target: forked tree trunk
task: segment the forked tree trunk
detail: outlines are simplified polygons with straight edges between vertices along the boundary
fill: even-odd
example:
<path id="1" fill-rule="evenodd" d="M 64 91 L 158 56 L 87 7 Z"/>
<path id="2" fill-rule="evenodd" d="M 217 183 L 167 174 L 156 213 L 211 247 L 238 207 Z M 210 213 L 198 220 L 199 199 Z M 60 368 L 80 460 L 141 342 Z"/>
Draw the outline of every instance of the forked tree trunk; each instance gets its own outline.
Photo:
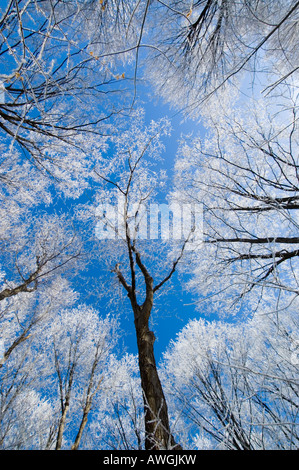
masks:
<path id="1" fill-rule="evenodd" d="M 119 269 L 119 265 L 116 265 L 115 270 L 119 280 L 128 293 L 134 315 L 134 319 L 137 341 L 139 361 L 139 366 L 143 395 L 145 419 L 145 450 L 164 450 L 169 449 L 180 450 L 183 448 L 175 442 L 170 430 L 167 404 L 159 377 L 155 361 L 154 352 L 154 345 L 155 337 L 153 332 L 149 328 L 149 320 L 153 306 L 154 292 L 160 288 L 172 275 L 178 261 L 174 264 L 171 273 L 159 284 L 154 289 L 153 284 L 153 279 L 142 262 L 139 254 L 136 249 L 132 247 L 129 236 L 127 236 L 128 248 L 130 261 L 132 280 L 132 286 L 128 285 L 124 277 Z M 133 250 L 136 257 L 136 262 L 144 277 L 146 292 L 145 300 L 142 305 L 138 304 L 136 296 L 135 273 L 133 254 Z"/>

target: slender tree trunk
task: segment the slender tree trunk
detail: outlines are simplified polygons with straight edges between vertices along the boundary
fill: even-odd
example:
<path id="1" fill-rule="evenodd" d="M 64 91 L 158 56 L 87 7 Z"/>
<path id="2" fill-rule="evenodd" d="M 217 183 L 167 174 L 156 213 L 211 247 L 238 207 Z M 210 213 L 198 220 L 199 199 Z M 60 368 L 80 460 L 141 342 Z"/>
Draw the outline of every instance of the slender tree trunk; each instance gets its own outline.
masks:
<path id="1" fill-rule="evenodd" d="M 59 450 L 61 449 L 63 436 L 66 418 L 69 407 L 69 402 L 70 401 L 66 400 L 62 414 L 59 425 L 58 433 L 57 437 L 56 446 L 55 450 Z"/>
<path id="2" fill-rule="evenodd" d="M 91 409 L 92 403 L 93 398 L 96 392 L 98 391 L 103 380 L 103 377 L 100 379 L 96 388 L 92 394 L 92 391 L 93 379 L 97 363 L 98 363 L 98 358 L 96 358 L 94 362 L 91 376 L 87 393 L 85 405 L 83 410 L 83 414 L 82 418 L 77 435 L 76 436 L 74 443 L 71 448 L 71 450 L 77 450 L 80 444 L 83 433 L 84 430 L 88 420 L 88 416 Z"/>
<path id="3" fill-rule="evenodd" d="M 71 450 L 77 450 L 80 444 L 84 429 L 87 423 L 89 411 L 90 411 L 92 403 L 90 400 L 86 405 L 84 409 L 83 415 L 78 432 L 76 436 L 75 441 L 71 448 Z"/>
<path id="4" fill-rule="evenodd" d="M 63 384 L 62 377 L 60 373 L 59 364 L 56 349 L 55 350 L 55 361 L 57 374 L 58 374 L 60 390 L 61 404 L 61 418 L 59 424 L 55 450 L 60 450 L 62 445 L 63 436 L 65 425 L 67 415 L 70 405 L 70 401 L 72 386 L 74 375 L 75 367 L 75 363 L 71 364 L 68 382 L 68 387 L 65 395 L 65 399 L 63 399 Z M 77 343 L 76 347 L 79 345 Z"/>

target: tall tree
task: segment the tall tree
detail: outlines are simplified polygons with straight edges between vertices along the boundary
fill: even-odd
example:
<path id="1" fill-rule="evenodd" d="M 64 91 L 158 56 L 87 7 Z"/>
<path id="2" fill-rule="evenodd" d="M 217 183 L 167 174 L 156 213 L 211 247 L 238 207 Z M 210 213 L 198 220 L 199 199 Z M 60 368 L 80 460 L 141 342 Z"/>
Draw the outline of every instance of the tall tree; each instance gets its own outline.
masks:
<path id="1" fill-rule="evenodd" d="M 0 415 L 1 424 L 0 445 L 2 449 L 77 449 L 82 446 L 89 423 L 90 414 L 96 405 L 98 412 L 105 414 L 105 402 L 107 394 L 117 393 L 115 377 L 122 374 L 118 371 L 119 361 L 111 355 L 118 338 L 116 321 L 112 318 L 101 318 L 99 312 L 82 304 L 72 308 L 69 297 L 69 307 L 64 309 L 63 298 L 68 294 L 64 284 L 62 292 L 56 291 L 60 298 L 45 310 L 49 296 L 39 302 L 40 318 L 31 329 L 29 337 L 14 349 L 1 368 L 1 381 L 0 394 L 1 398 Z M 22 321 L 22 309 L 20 305 L 17 312 Z M 0 325 L 8 328 L 9 318 Z"/>
<path id="2" fill-rule="evenodd" d="M 144 417 L 143 402 L 140 384 L 140 379 L 137 356 L 126 354 L 119 359 L 111 357 L 109 368 L 112 372 L 105 384 L 106 395 L 105 396 L 105 407 L 102 402 L 103 396 L 100 395 L 95 405 L 93 413 L 97 416 L 92 420 L 86 437 L 85 444 L 83 448 L 87 449 L 96 448 L 118 450 L 144 450 Z"/>
<path id="3" fill-rule="evenodd" d="M 157 34 L 154 41 L 155 47 L 150 53 L 155 62 L 155 68 L 150 61 L 147 71 L 158 91 L 171 103 L 186 108 L 190 115 L 203 107 L 199 106 L 219 88 L 234 83 L 239 87 L 240 80 L 245 72 L 254 72 L 253 78 L 261 71 L 269 76 L 268 91 L 273 89 L 287 77 L 298 74 L 298 25 L 297 16 L 299 5 L 297 0 L 260 2 L 259 0 L 242 1 L 226 0 L 200 0 L 196 1 L 174 0 L 169 2 L 159 1 L 152 5 L 152 11 L 155 21 L 153 32 Z"/>
<path id="4" fill-rule="evenodd" d="M 271 99 L 258 102 L 249 102 L 250 110 L 245 111 L 244 105 L 238 109 L 218 108 L 217 117 L 215 106 L 207 110 L 211 133 L 204 141 L 200 139 L 186 139 L 181 148 L 181 157 L 177 160 L 178 180 L 178 197 L 183 197 L 186 202 L 194 200 L 203 205 L 204 217 L 204 249 L 194 256 L 196 273 L 193 283 L 207 292 L 215 294 L 218 289 L 220 296 L 242 299 L 246 293 L 253 292 L 252 300 L 257 302 L 258 297 L 253 297 L 259 292 L 261 296 L 265 289 L 274 289 L 283 297 L 298 296 L 298 225 L 297 221 L 298 199 L 298 140 L 297 99 L 295 87 L 285 85 L 277 105 Z M 221 280 L 219 285 L 216 279 Z"/>
<path id="5" fill-rule="evenodd" d="M 65 442 L 69 442 L 73 435 L 73 443 L 69 444 L 74 451 L 79 448 L 82 438 L 95 397 L 99 393 L 101 388 L 105 388 L 105 383 L 110 374 L 108 370 L 109 356 L 116 343 L 117 336 L 115 320 L 109 318 L 101 319 L 96 311 L 81 304 L 77 309 L 63 310 L 48 327 L 47 336 L 47 342 L 50 346 L 49 353 L 52 357 L 53 368 L 50 372 L 57 387 L 60 406 L 60 413 L 55 445 L 55 450 L 62 449 L 65 433 L 68 437 Z M 67 424 L 71 429 L 66 433 Z M 71 419 L 69 424 L 69 414 Z"/>
<path id="6" fill-rule="evenodd" d="M 120 84 L 125 81 L 117 79 L 123 75 L 123 64 L 128 60 L 129 50 L 128 45 L 134 40 L 133 29 L 135 18 L 128 31 L 127 27 L 133 6 L 130 2 L 115 1 L 111 2 L 53 2 L 49 0 L 23 2 L 22 0 L 10 0 L 0 9 L 0 54 L 2 65 L 0 76 L 1 86 L 1 100 L 0 107 L 2 132 L 31 156 L 36 164 L 42 165 L 49 149 L 50 142 L 75 145 L 78 132 L 104 134 L 101 124 L 110 116 L 120 111 L 124 105 L 125 90 Z M 108 100 L 118 90 L 123 92 L 117 102 Z"/>
<path id="7" fill-rule="evenodd" d="M 270 297 L 266 308 L 278 311 L 298 299 L 298 210 L 297 109 L 295 89 L 281 84 L 298 70 L 296 52 L 298 2 L 203 0 L 190 3 L 183 0 L 147 2 L 117 0 L 78 2 L 42 0 L 8 0 L 0 13 L 0 54 L 3 65 L 0 76 L 0 129 L 2 133 L 0 166 L 1 200 L 0 237 L 1 262 L 0 287 L 1 379 L 1 446 L 7 448 L 79 448 L 94 443 L 123 448 L 154 449 L 181 449 L 184 439 L 177 445 L 170 422 L 168 404 L 155 359 L 152 314 L 172 280 L 188 248 L 186 271 L 194 273 L 190 284 L 197 294 L 220 294 L 217 300 L 248 299 L 248 312 Z M 228 341 L 208 338 L 220 347 L 218 357 L 206 347 L 207 364 L 193 362 L 198 395 L 222 426 L 216 438 L 231 448 L 267 447 L 268 426 L 281 426 L 282 434 L 276 433 L 285 447 L 285 437 L 295 446 L 293 368 L 284 363 L 290 381 L 271 364 L 275 385 L 259 394 L 247 380 L 249 373 L 240 356 L 227 356 L 224 372 L 220 364 Z M 182 143 L 176 166 L 176 189 L 171 204 L 158 208 L 154 198 L 165 180 L 165 173 L 156 169 L 163 150 L 162 139 L 171 132 L 167 120 L 144 124 L 141 110 L 107 120 L 135 102 L 143 57 L 149 67 L 142 69 L 167 99 L 178 106 L 190 105 L 193 112 L 204 99 L 210 98 L 201 112 L 211 132 L 205 142 L 188 136 Z M 108 275 L 101 285 L 98 264 L 93 272 L 102 295 L 111 296 L 110 309 L 118 311 L 116 300 L 123 292 L 135 326 L 144 411 L 140 410 L 134 366 L 126 356 L 121 363 L 107 352 L 114 343 L 110 322 L 102 323 L 94 309 L 83 306 L 68 311 L 78 296 L 69 286 L 79 284 L 77 271 L 87 275 L 89 301 L 98 295 L 91 285 L 91 271 L 83 270 L 80 262 L 93 243 L 88 259 L 108 266 L 115 291 L 107 290 Z M 271 97 L 282 88 L 277 107 L 271 101 L 234 109 L 227 104 L 235 97 L 224 88 L 245 72 L 260 69 L 270 78 Z M 204 206 L 204 243 L 195 213 L 186 209 Z M 258 411 L 263 438 L 256 435 L 249 410 Z M 72 213 L 90 222 L 89 196 L 96 192 L 92 208 L 93 223 L 82 227 Z M 250 361 L 250 377 L 260 374 L 267 380 L 264 368 Z M 111 436 L 99 431 L 94 416 L 108 422 Z M 287 343 L 291 324 L 274 326 Z M 200 408 L 207 434 L 217 432 Z M 94 215 L 99 218 L 95 233 L 100 243 L 89 238 L 89 230 L 94 230 Z M 129 404 L 114 386 L 112 380 L 130 396 Z M 103 399 L 103 408 L 91 414 L 92 407 Z M 283 353 L 277 341 L 275 359 Z M 281 383 L 286 384 L 284 394 L 277 391 Z M 70 201 L 80 201 L 73 212 Z M 35 412 L 25 425 L 30 408 Z M 212 311 L 220 305 L 209 301 Z M 282 416 L 288 416 L 290 424 L 282 422 Z M 187 210 L 187 223 L 180 217 Z M 263 332 L 275 335 L 270 327 Z M 130 422 L 129 432 L 123 429 Z M 43 380 L 39 385 L 37 372 Z"/>
<path id="8" fill-rule="evenodd" d="M 71 307 L 77 299 L 77 295 L 70 287 L 66 280 L 58 276 L 50 282 L 32 292 L 22 292 L 1 301 L 0 312 L 0 336 L 3 347 L 0 369 L 1 383 L 0 389 L 1 401 L 0 411 L 1 431 L 0 437 L 1 447 L 5 449 L 38 448 L 43 449 L 52 442 L 56 426 L 55 406 L 50 395 L 40 391 L 46 389 L 49 384 L 46 377 L 49 370 L 46 361 L 47 355 L 43 353 L 46 348 L 46 335 L 45 330 L 48 322 L 52 323 L 60 310 L 66 307 Z"/>
<path id="9" fill-rule="evenodd" d="M 254 319 L 233 324 L 219 321 L 209 322 L 202 319 L 190 321 L 183 329 L 164 355 L 164 369 L 161 373 L 165 381 L 165 388 L 172 410 L 181 422 L 178 429 L 188 448 L 203 449 L 256 450 L 290 450 L 298 447 L 298 359 L 293 353 L 292 341 L 296 342 L 298 323 L 296 311 L 298 299 L 289 310 L 284 312 L 284 317 L 277 321 L 277 312 L 265 316 L 266 299 Z"/>
<path id="10" fill-rule="evenodd" d="M 167 405 L 162 386 L 157 369 L 154 352 L 155 335 L 150 328 L 150 320 L 155 297 L 165 284 L 171 279 L 183 255 L 188 237 L 188 232 L 185 239 L 175 240 L 170 236 L 163 241 L 163 228 L 161 241 L 151 239 L 148 229 L 148 212 L 155 193 L 158 188 L 160 175 L 151 169 L 161 152 L 161 138 L 169 133 L 168 121 L 152 122 L 144 128 L 143 117 L 138 115 L 133 117 L 130 128 L 118 136 L 115 143 L 114 163 L 109 171 L 106 166 L 97 168 L 96 173 L 111 189 L 105 191 L 107 206 L 103 204 L 104 191 L 98 193 L 101 203 L 96 211 L 99 221 L 98 232 L 105 258 L 109 252 L 109 265 L 115 258 L 115 265 L 111 267 L 128 296 L 133 314 L 138 350 L 139 366 L 143 393 L 145 416 L 145 449 L 160 449 L 181 448 L 175 442 L 170 429 Z M 175 253 L 172 261 L 164 262 L 162 256 L 169 256 L 169 249 L 175 241 Z M 156 254 L 152 249 L 155 243 Z M 167 224 L 171 221 L 168 215 Z"/>
<path id="11" fill-rule="evenodd" d="M 61 214 L 51 205 L 60 192 L 57 186 L 55 195 L 48 178 L 25 160 L 15 149 L 10 150 L 3 140 L 1 144 L 0 183 L 1 212 L 0 233 L 0 254 L 1 272 L 0 295 L 2 330 L 1 326 L 1 340 L 4 351 L 4 361 L 8 358 L 14 349 L 30 335 L 32 329 L 41 318 L 41 311 L 35 303 L 40 303 L 46 313 L 54 301 L 55 293 L 61 296 L 61 291 L 57 287 L 57 280 L 66 290 L 65 301 L 69 298 L 66 276 L 67 270 L 71 279 L 76 272 L 82 252 L 82 244 L 71 220 L 66 214 Z M 64 195 L 78 194 L 79 182 L 74 183 L 69 182 L 63 189 Z M 24 308 L 19 308 L 22 303 Z"/>

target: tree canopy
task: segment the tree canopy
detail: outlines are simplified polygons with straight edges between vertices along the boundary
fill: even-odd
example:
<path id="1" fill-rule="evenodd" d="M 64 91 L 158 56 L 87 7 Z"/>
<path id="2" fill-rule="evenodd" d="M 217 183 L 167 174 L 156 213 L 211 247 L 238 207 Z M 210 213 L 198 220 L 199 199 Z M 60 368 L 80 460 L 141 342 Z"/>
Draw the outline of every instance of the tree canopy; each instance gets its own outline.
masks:
<path id="1" fill-rule="evenodd" d="M 257 450 L 298 448 L 298 298 L 299 291 L 298 174 L 298 23 L 299 2 L 292 0 L 200 0 L 196 1 L 174 0 L 75 0 L 6 0 L 0 9 L 0 442 L 2 450 L 199 450 L 204 449 Z M 179 317 L 179 328 L 162 356 L 157 358 L 155 347 Z M 179 115 L 187 132 L 176 122 Z M 168 116 L 161 115 L 167 104 Z"/>

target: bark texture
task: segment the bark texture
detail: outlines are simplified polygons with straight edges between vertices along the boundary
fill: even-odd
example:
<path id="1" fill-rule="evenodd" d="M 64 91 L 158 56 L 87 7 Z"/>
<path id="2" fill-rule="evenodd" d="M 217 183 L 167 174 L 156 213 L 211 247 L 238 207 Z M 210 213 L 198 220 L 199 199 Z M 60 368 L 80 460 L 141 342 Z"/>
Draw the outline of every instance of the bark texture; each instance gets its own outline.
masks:
<path id="1" fill-rule="evenodd" d="M 167 405 L 161 383 L 159 378 L 155 361 L 154 350 L 154 345 L 155 337 L 153 332 L 149 329 L 145 313 L 141 310 L 140 316 L 135 321 L 135 325 L 139 357 L 139 365 L 143 394 L 145 418 L 145 428 L 146 434 L 145 449 L 148 450 L 173 449 L 173 448 L 180 449 L 181 447 L 176 444 L 170 430 Z"/>

